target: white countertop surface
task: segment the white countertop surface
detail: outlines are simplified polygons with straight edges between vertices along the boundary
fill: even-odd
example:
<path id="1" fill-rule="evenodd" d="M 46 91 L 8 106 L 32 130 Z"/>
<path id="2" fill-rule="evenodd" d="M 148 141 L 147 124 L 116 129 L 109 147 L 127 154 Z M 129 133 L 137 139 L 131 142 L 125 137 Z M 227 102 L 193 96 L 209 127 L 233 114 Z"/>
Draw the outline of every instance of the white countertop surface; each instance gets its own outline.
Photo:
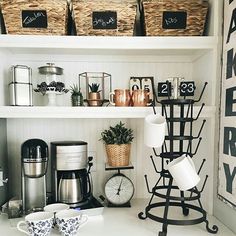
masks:
<path id="1" fill-rule="evenodd" d="M 138 213 L 144 210 L 146 205 L 147 205 L 148 199 L 145 200 L 141 199 L 136 199 L 131 202 L 132 208 L 109 208 L 105 207 L 102 215 L 96 216 L 90 216 L 88 222 L 84 226 L 79 229 L 78 235 L 81 236 L 104 236 L 108 235 L 117 236 L 158 236 L 158 231 L 161 231 L 162 224 L 147 218 L 146 220 L 140 220 L 138 217 Z M 195 225 L 191 226 L 175 226 L 169 225 L 167 236 L 206 236 L 213 235 L 206 231 L 205 227 L 205 223 Z M 18 221 L 22 220 L 22 218 L 12 219 L 8 219 L 7 215 L 2 213 L 0 216 L 0 236 L 21 236 L 25 234 L 17 230 L 16 225 Z M 209 225 L 211 228 L 214 223 L 219 227 L 219 232 L 215 235 L 220 236 L 236 236 L 236 234 L 233 233 L 221 223 L 214 217 L 208 215 Z M 50 234 L 55 236 L 61 234 L 59 232 L 53 229 Z M 174 213 L 177 217 L 183 219 L 181 213 Z"/>

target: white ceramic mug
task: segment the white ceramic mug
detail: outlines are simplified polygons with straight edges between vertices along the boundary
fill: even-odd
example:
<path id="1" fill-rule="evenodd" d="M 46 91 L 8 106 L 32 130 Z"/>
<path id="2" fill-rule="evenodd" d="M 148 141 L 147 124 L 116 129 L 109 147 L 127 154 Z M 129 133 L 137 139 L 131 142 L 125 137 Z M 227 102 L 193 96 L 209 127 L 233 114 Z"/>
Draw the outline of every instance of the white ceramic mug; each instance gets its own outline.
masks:
<path id="1" fill-rule="evenodd" d="M 54 214 L 55 213 L 49 212 L 35 212 L 26 216 L 24 221 L 19 221 L 17 225 L 17 229 L 22 232 L 28 235 L 33 236 L 37 235 L 38 236 L 45 236 L 49 235 L 53 224 Z M 25 225 L 27 229 L 27 231 L 21 228 L 22 225 Z"/>
<path id="2" fill-rule="evenodd" d="M 144 122 L 144 142 L 146 146 L 157 148 L 161 147 L 164 141 L 165 136 L 166 122 L 165 118 L 159 114 L 151 114 L 147 116 L 146 115 Z"/>
<path id="3" fill-rule="evenodd" d="M 67 209 L 69 210 L 65 210 L 57 212 L 55 216 L 56 218 L 56 223 L 59 228 L 60 232 L 65 236 L 73 236 L 77 235 L 77 233 L 78 229 L 88 221 L 88 216 L 83 214 L 79 211 L 74 209 Z"/>
<path id="4" fill-rule="evenodd" d="M 200 179 L 199 175 L 198 175 L 193 162 L 192 158 L 188 155 L 185 154 L 180 157 L 177 158 L 170 162 L 167 166 L 167 170 L 169 170 L 169 171 L 176 183 L 179 188 L 179 189 L 183 191 L 188 190 L 194 187 L 199 183 Z"/>

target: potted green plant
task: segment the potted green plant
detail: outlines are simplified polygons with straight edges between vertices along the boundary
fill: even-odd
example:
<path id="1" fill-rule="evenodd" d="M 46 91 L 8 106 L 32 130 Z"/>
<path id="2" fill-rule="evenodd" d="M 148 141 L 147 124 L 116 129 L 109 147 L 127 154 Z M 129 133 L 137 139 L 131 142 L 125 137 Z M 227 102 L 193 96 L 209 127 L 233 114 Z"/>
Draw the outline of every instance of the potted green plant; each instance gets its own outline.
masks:
<path id="1" fill-rule="evenodd" d="M 111 166 L 125 166 L 129 165 L 130 160 L 130 156 L 131 144 L 134 138 L 133 132 L 134 131 L 130 128 L 125 127 L 125 124 L 120 121 L 119 123 L 113 126 L 110 126 L 109 129 L 105 129 L 105 130 L 101 132 L 101 139 L 105 145 L 106 153 L 107 153 L 108 163 Z"/>
<path id="2" fill-rule="evenodd" d="M 83 98 L 82 94 L 79 89 L 77 84 L 73 84 L 73 86 L 70 86 L 71 98 L 71 99 L 72 106 L 82 106 L 83 104 Z"/>
<path id="3" fill-rule="evenodd" d="M 96 83 L 91 83 L 93 84 L 89 84 L 89 89 L 88 100 L 88 104 L 91 106 L 100 106 L 102 103 L 100 94 L 101 90 L 99 90 L 99 88 L 100 84 Z"/>

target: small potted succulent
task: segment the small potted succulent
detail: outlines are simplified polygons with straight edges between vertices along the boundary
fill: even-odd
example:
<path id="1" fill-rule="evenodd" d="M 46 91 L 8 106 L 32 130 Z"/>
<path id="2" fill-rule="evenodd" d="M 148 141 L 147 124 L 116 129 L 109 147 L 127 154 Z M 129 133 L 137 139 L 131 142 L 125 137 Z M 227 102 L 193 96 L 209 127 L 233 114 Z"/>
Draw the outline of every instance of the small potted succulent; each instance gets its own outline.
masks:
<path id="1" fill-rule="evenodd" d="M 101 90 L 99 90 L 99 88 L 100 84 L 94 83 L 91 84 L 89 84 L 89 85 L 88 102 L 89 106 L 101 106 L 102 104 L 102 102 L 100 94 Z"/>
<path id="2" fill-rule="evenodd" d="M 73 86 L 70 86 L 71 98 L 72 107 L 73 106 L 83 106 L 83 97 L 81 91 L 80 93 L 80 89 L 79 89 L 77 84 L 73 84 Z"/>
<path id="3" fill-rule="evenodd" d="M 108 163 L 111 166 L 128 166 L 130 161 L 130 156 L 131 144 L 134 138 L 133 131 L 132 129 L 125 127 L 125 124 L 120 121 L 119 123 L 114 126 L 110 126 L 109 129 L 107 129 L 101 132 L 101 139 L 105 145 L 106 153 L 107 153 Z"/>

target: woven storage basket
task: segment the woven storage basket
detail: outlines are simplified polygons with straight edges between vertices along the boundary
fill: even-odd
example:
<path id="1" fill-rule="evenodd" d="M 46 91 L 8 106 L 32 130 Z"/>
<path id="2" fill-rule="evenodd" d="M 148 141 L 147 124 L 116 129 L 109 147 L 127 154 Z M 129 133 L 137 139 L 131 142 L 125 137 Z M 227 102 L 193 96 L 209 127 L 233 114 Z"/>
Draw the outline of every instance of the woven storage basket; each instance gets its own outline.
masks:
<path id="1" fill-rule="evenodd" d="M 0 0 L 6 31 L 7 34 L 15 34 L 38 35 L 67 35 L 68 6 L 66 0 Z"/>
<path id="2" fill-rule="evenodd" d="M 203 0 L 141 0 L 142 15 L 144 23 L 144 31 L 147 36 L 199 36 L 203 35 L 208 9 L 208 2 Z"/>
<path id="3" fill-rule="evenodd" d="M 84 36 L 130 36 L 134 35 L 137 5 L 136 0 L 126 0 L 128 1 L 120 0 L 72 0 L 73 10 L 73 15 L 76 27 L 77 35 Z"/>
<path id="4" fill-rule="evenodd" d="M 122 166 L 128 166 L 130 162 L 130 156 L 131 144 L 123 144 L 119 145 L 115 144 L 107 144 L 109 145 L 105 145 L 107 155 L 108 165 L 115 167 Z"/>

